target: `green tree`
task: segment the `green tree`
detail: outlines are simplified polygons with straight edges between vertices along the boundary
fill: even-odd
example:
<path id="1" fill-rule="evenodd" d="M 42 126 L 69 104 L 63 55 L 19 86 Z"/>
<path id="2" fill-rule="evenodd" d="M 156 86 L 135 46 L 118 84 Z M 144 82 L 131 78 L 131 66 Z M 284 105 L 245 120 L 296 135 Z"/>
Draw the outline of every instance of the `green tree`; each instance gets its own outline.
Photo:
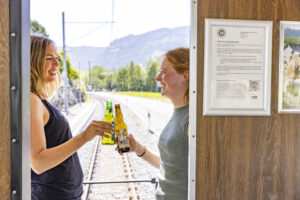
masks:
<path id="1" fill-rule="evenodd" d="M 143 70 L 140 65 L 135 65 L 133 61 L 132 60 L 129 66 L 127 66 L 128 74 L 128 90 L 131 91 L 141 91 L 143 89 L 144 85 L 144 77 Z"/>
<path id="2" fill-rule="evenodd" d="M 43 36 L 49 37 L 49 35 L 47 33 L 45 28 L 39 23 L 35 20 L 33 20 L 30 22 L 31 30 L 30 28 L 30 33 L 33 34 Z"/>
<path id="3" fill-rule="evenodd" d="M 161 59 L 156 60 L 158 61 L 152 61 L 154 60 L 150 59 L 146 67 L 146 77 L 145 86 L 145 90 L 151 92 L 156 92 L 157 83 L 156 79 L 155 81 L 157 75 L 159 71 L 159 67 L 161 62 Z"/>
<path id="4" fill-rule="evenodd" d="M 110 72 L 106 74 L 104 78 L 104 88 L 110 90 L 114 89 L 113 88 L 113 74 L 114 73 Z"/>
<path id="5" fill-rule="evenodd" d="M 118 71 L 115 70 L 115 68 L 113 68 L 112 77 L 112 87 L 111 85 L 112 89 L 117 89 L 117 83 L 118 83 L 117 79 L 118 75 Z"/>
<path id="6" fill-rule="evenodd" d="M 79 76 L 78 71 L 77 69 L 73 68 L 71 64 L 70 59 L 68 56 L 66 59 L 67 67 L 67 71 L 69 80 L 73 81 L 77 79 L 78 79 Z M 59 70 L 62 74 L 63 68 L 63 52 L 62 50 L 58 52 L 59 56 L 59 61 L 60 65 Z"/>
<path id="7" fill-rule="evenodd" d="M 116 86 L 117 90 L 122 91 L 127 91 L 128 89 L 128 83 L 127 76 L 128 78 L 127 73 L 128 75 L 127 68 L 125 67 L 123 67 L 119 69 L 117 73 L 116 80 Z"/>
<path id="8" fill-rule="evenodd" d="M 90 75 L 91 79 L 92 89 L 101 89 L 105 88 L 105 77 L 107 72 L 103 67 L 99 66 L 94 66 L 91 71 L 90 73 L 91 73 Z"/>
<path id="9" fill-rule="evenodd" d="M 144 87 L 145 77 L 144 69 L 139 65 L 136 65 L 135 68 L 133 76 L 134 77 L 133 81 L 134 87 L 135 85 L 134 90 L 137 91 L 143 91 Z"/>

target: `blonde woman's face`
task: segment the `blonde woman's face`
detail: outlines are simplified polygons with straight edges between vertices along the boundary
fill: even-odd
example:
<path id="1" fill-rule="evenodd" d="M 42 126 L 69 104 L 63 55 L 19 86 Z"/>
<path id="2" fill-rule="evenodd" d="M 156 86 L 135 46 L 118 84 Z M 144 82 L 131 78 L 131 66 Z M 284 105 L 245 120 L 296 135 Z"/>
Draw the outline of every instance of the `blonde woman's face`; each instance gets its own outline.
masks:
<path id="1" fill-rule="evenodd" d="M 58 73 L 59 68 L 58 55 L 54 44 L 49 44 L 49 46 L 46 53 L 46 59 L 44 72 L 43 74 L 45 82 L 49 82 L 56 81 L 58 77 L 57 73 Z"/>

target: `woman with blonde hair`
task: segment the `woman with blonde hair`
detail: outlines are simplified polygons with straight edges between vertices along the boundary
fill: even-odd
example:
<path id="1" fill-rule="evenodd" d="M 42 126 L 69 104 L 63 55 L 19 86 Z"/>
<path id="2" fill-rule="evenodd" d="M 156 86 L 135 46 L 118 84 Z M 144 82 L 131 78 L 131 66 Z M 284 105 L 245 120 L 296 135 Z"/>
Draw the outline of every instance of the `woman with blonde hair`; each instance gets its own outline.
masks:
<path id="1" fill-rule="evenodd" d="M 99 121 L 92 121 L 86 129 L 81 133 L 73 137 L 67 120 L 56 108 L 52 106 L 48 100 L 59 87 L 60 81 L 58 55 L 53 41 L 46 37 L 38 36 L 31 36 L 31 130 L 31 183 L 32 199 L 37 200 L 69 199 L 80 200 L 83 192 L 82 184 L 83 178 L 83 174 L 77 153 L 76 151 L 87 142 L 93 139 L 96 135 L 107 136 L 102 133 L 112 131 L 112 124 L 107 122 Z"/>
<path id="2" fill-rule="evenodd" d="M 189 118 L 189 48 L 178 48 L 168 51 L 165 55 L 160 67 L 160 72 L 157 76 L 156 79 L 162 86 L 161 94 L 170 99 L 174 107 L 173 115 L 168 123 L 163 130 L 159 138 L 158 146 L 159 150 L 159 155 L 156 154 L 150 151 L 144 146 L 134 139 L 133 135 L 129 135 L 128 138 L 130 143 L 131 151 L 137 153 L 135 154 L 160 170 L 159 183 L 156 192 L 156 199 L 163 200 L 187 200 L 188 188 L 188 140 Z"/>

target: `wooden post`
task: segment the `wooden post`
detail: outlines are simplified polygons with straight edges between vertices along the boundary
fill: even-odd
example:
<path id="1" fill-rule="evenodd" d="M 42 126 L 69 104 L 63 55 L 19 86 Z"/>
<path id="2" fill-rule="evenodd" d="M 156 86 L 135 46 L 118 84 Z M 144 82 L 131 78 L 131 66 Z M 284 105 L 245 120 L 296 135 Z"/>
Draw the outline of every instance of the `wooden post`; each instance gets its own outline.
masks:
<path id="1" fill-rule="evenodd" d="M 196 170 L 196 199 L 199 200 L 259 200 L 274 199 L 289 200 L 300 199 L 300 114 L 278 114 L 278 81 L 279 43 L 279 25 L 280 20 L 296 20 L 300 21 L 300 0 L 294 0 L 198 0 L 198 32 L 197 36 L 198 42 L 198 54 L 197 59 L 198 63 L 197 86 L 198 90 L 197 105 L 197 137 Z M 205 117 L 202 115 L 203 107 L 203 85 L 204 53 L 204 18 L 234 19 L 261 20 L 268 20 L 273 21 L 273 28 L 272 57 L 271 116 L 267 117 L 222 117 L 218 116 L 210 117 Z"/>
<path id="2" fill-rule="evenodd" d="M 9 0 L 0 0 L 0 11 L 1 15 L 0 20 L 0 55 L 0 113 L 0 198 L 4 200 L 10 199 L 10 110 L 9 79 L 9 18 Z"/>

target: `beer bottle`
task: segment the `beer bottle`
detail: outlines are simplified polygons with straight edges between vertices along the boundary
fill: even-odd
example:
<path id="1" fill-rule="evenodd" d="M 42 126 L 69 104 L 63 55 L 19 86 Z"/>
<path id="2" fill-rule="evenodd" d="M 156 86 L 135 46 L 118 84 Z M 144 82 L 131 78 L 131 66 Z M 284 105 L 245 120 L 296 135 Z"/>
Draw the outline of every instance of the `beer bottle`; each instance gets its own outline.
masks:
<path id="1" fill-rule="evenodd" d="M 127 130 L 127 126 L 124 122 L 120 106 L 120 104 L 115 104 L 115 110 L 116 122 L 115 129 L 117 141 L 118 145 L 119 153 L 129 152 L 130 150 L 129 142 L 127 136 L 128 132 Z"/>
<path id="2" fill-rule="evenodd" d="M 112 123 L 114 126 L 115 124 L 115 120 L 113 116 L 112 107 L 112 103 L 111 101 L 107 101 L 105 115 L 105 117 L 101 120 Z M 108 135 L 109 137 L 110 138 L 102 137 L 101 143 L 104 144 L 109 145 L 113 145 L 115 142 L 114 137 L 115 139 L 115 136 L 114 129 L 112 134 L 105 132 L 104 134 Z"/>

